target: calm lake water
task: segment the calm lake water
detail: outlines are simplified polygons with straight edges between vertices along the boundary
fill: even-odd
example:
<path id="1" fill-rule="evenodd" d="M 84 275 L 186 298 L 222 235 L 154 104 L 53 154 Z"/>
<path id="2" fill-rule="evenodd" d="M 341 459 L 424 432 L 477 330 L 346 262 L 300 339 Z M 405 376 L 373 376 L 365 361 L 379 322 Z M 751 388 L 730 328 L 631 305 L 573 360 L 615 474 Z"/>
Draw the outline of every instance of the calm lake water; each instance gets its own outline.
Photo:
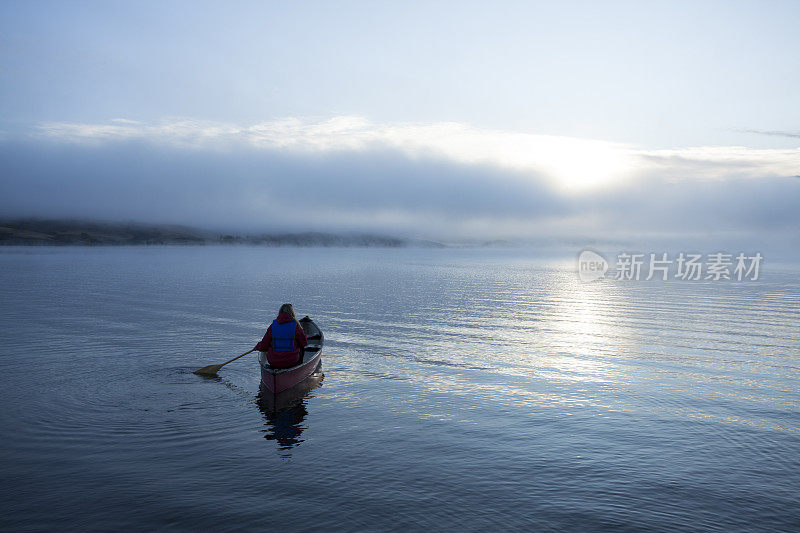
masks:
<path id="1" fill-rule="evenodd" d="M 211 529 L 218 531 L 249 529 L 298 531 L 365 530 L 797 531 L 800 526 L 800 274 L 764 265 L 761 280 L 753 282 L 579 282 L 573 260 L 541 259 L 526 251 L 468 250 L 283 249 L 236 247 L 142 247 L 138 248 L 8 248 L 0 250 L 0 366 L 2 371 L 0 528 L 20 530 Z M 322 374 L 288 398 L 258 398 L 258 363 L 254 353 L 226 366 L 216 379 L 191 374 L 198 367 L 227 360 L 252 348 L 285 300 L 313 318 L 326 334 Z"/>

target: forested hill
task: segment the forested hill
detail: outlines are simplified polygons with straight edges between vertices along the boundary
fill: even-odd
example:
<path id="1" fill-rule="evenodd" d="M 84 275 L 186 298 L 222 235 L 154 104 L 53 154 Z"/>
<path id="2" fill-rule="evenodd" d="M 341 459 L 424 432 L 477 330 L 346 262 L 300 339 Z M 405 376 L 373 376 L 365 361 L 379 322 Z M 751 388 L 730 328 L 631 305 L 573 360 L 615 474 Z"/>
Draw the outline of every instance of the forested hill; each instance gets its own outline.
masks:
<path id="1" fill-rule="evenodd" d="M 129 223 L 96 222 L 92 221 L 24 219 L 0 221 L 0 245 L 161 245 L 246 244 L 272 246 L 319 247 L 395 247 L 414 246 L 443 247 L 439 243 L 428 241 L 413 241 L 395 237 L 366 234 L 336 234 L 312 232 L 290 233 L 227 234 L 183 226 L 165 226 Z"/>

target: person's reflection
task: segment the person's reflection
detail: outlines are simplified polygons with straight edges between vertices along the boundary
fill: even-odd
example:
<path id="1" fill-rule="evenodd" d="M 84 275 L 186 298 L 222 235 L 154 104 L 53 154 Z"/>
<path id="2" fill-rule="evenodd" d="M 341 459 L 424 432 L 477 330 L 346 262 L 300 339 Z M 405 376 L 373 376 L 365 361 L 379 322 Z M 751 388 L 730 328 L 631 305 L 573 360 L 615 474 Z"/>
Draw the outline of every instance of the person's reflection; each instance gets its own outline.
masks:
<path id="1" fill-rule="evenodd" d="M 256 398 L 256 402 L 266 421 L 265 439 L 277 441 L 280 451 L 287 452 L 303 442 L 301 435 L 304 428 L 303 422 L 308 413 L 306 406 L 307 397 L 312 390 L 321 386 L 323 374 L 319 372 L 312 375 L 301 383 L 276 395 L 269 391 L 262 388 Z M 291 453 L 286 453 L 287 458 Z"/>

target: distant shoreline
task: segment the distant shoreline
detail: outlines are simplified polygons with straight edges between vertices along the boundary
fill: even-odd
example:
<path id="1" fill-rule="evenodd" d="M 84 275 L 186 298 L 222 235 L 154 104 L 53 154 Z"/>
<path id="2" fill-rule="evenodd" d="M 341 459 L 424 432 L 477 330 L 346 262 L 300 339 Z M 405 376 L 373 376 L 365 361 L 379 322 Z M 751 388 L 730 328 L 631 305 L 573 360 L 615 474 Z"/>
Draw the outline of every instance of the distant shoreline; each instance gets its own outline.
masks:
<path id="1" fill-rule="evenodd" d="M 412 247 L 445 248 L 444 244 L 433 241 L 419 241 L 372 234 L 336 234 L 315 232 L 247 234 L 243 235 L 215 232 L 184 226 L 151 225 L 138 223 L 121 223 L 55 219 L 47 220 L 35 219 L 0 220 L 0 246 L 146 246 L 169 245 L 220 245 L 243 244 L 277 247 L 374 247 L 391 248 Z"/>

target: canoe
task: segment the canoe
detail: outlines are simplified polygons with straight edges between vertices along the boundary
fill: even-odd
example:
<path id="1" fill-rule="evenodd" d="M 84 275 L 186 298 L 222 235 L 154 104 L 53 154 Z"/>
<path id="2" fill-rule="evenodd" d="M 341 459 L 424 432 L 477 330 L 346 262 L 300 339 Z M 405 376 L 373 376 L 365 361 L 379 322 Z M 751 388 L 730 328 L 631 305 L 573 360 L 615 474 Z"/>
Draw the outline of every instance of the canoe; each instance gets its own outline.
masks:
<path id="1" fill-rule="evenodd" d="M 303 351 L 302 361 L 293 367 L 277 369 L 269 365 L 263 352 L 259 359 L 261 368 L 261 386 L 273 393 L 277 394 L 300 383 L 317 370 L 321 363 L 321 355 L 324 343 L 324 334 L 310 318 L 306 316 L 298 322 L 306 333 L 308 344 Z"/>

